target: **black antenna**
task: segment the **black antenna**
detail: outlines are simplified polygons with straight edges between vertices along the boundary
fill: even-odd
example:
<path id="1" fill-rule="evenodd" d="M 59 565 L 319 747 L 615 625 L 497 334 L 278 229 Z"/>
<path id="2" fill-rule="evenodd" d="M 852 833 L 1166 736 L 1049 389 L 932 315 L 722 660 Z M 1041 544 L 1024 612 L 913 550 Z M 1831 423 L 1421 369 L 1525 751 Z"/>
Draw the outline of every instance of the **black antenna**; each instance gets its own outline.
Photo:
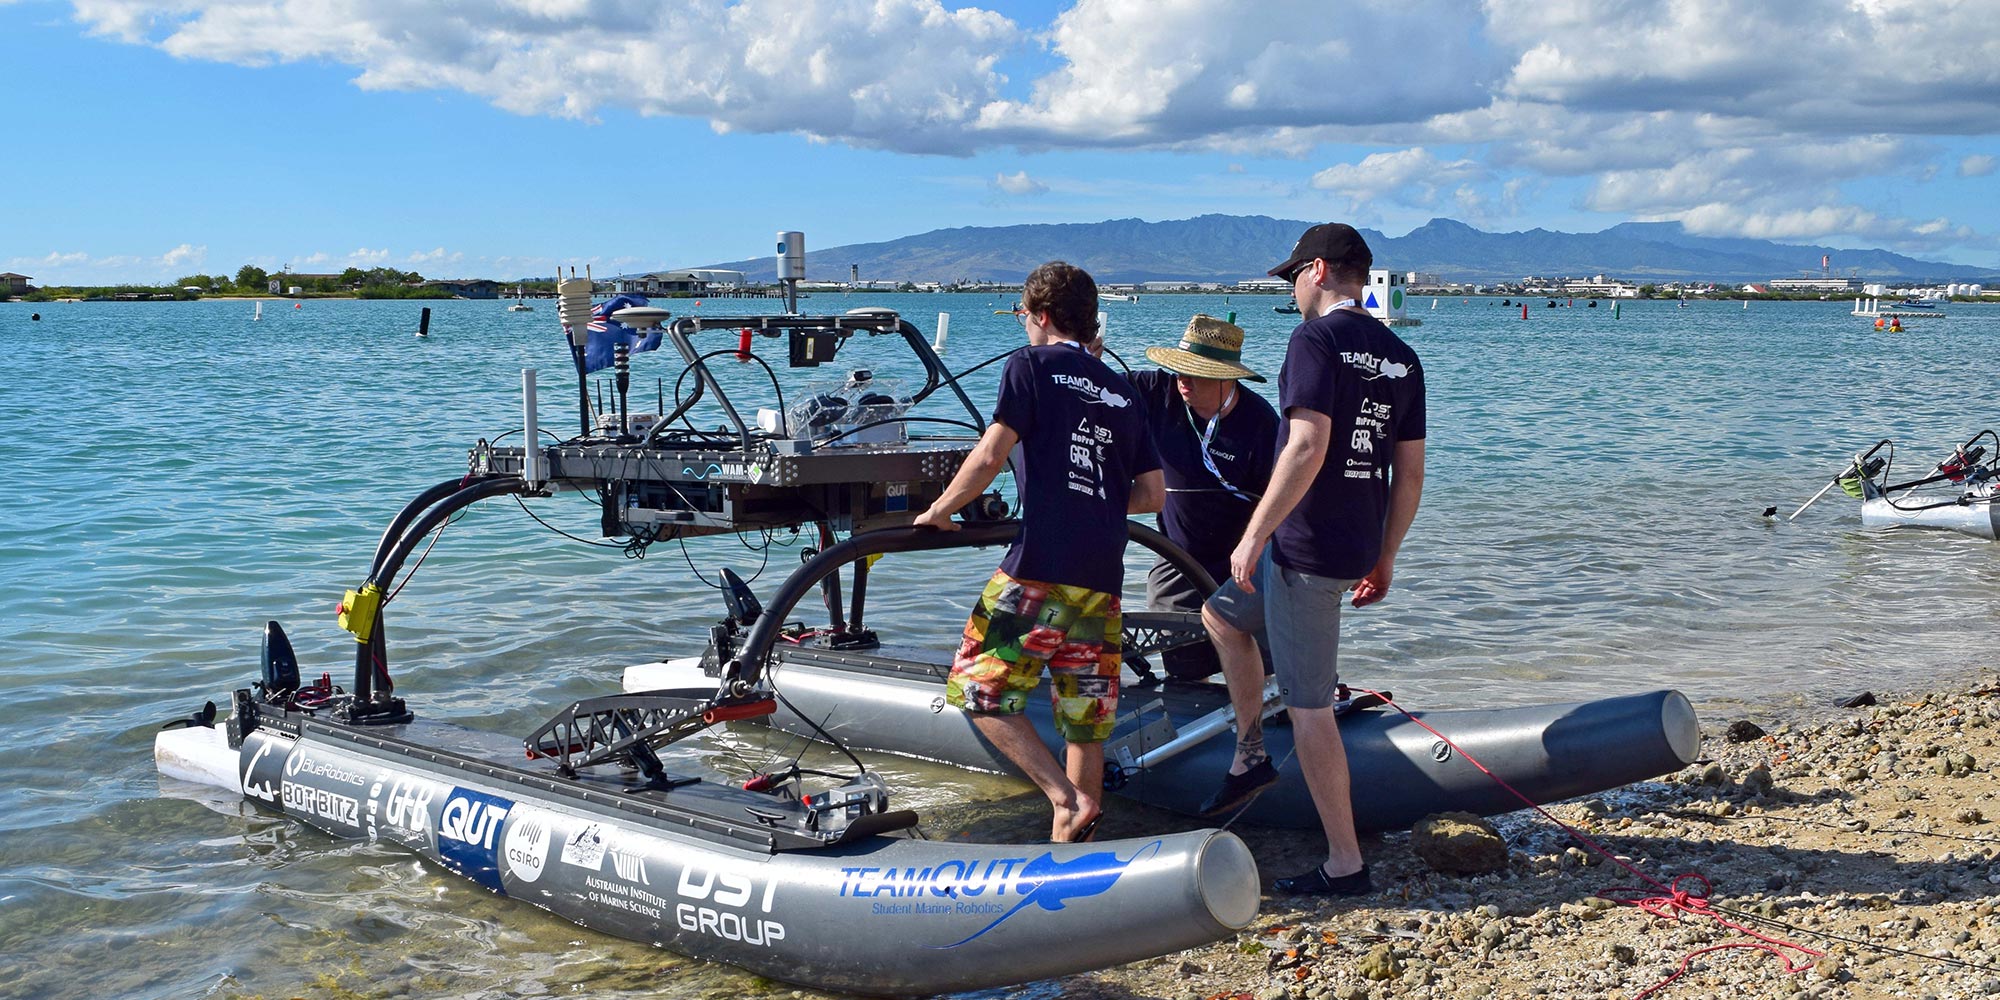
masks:
<path id="1" fill-rule="evenodd" d="M 619 433 L 616 438 L 621 442 L 629 439 L 629 418 L 627 405 L 630 380 L 629 365 L 629 345 L 621 340 L 614 348 L 615 384 L 616 388 L 619 424 Z"/>

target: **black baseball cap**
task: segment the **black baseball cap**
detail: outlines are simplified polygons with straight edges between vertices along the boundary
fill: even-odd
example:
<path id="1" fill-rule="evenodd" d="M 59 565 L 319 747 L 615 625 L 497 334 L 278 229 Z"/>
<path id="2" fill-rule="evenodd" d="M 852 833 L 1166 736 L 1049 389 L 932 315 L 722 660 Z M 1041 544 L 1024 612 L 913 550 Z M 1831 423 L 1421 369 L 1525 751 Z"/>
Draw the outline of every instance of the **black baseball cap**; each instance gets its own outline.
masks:
<path id="1" fill-rule="evenodd" d="M 1271 276 L 1285 276 L 1301 265 L 1316 259 L 1323 259 L 1336 268 L 1346 265 L 1366 272 L 1373 264 L 1372 252 L 1358 231 L 1344 223 L 1327 223 L 1312 226 L 1300 237 L 1289 257 L 1284 262 L 1266 272 Z"/>

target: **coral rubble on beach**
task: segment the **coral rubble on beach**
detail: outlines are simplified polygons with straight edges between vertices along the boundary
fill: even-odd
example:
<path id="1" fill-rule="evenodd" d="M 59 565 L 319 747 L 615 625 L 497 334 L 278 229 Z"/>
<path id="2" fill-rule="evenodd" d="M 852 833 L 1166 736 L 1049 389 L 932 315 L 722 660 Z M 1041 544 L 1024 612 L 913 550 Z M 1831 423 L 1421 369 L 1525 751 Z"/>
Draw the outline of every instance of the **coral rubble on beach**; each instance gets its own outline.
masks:
<path id="1" fill-rule="evenodd" d="M 1664 779 L 1550 807 L 1548 811 L 1661 884 L 1694 872 L 1712 882 L 1711 906 L 1734 923 L 1820 953 L 1784 948 L 1799 972 L 1767 952 L 1739 947 L 1694 956 L 1685 975 L 1653 997 L 1972 997 L 2000 995 L 2000 812 L 1994 770 L 2000 755 L 2000 682 L 1989 676 L 1947 692 L 1880 697 L 1879 703 L 1788 725 L 1768 718 L 1707 720 L 1702 761 Z M 1756 940 L 1698 913 L 1662 918 L 1598 895 L 1633 887 L 1662 894 L 1530 810 L 1496 820 L 1510 850 L 1505 869 L 1476 877 L 1435 873 L 1413 854 L 1408 833 L 1363 843 L 1378 891 L 1357 901 L 1267 896 L 1257 923 L 1231 941 L 1059 982 L 1065 997 L 1173 1000 L 1327 998 L 1634 997 L 1672 976 L 1683 959 L 1707 947 Z M 1243 829 L 1267 880 L 1310 867 L 1323 848 L 1313 832 Z"/>

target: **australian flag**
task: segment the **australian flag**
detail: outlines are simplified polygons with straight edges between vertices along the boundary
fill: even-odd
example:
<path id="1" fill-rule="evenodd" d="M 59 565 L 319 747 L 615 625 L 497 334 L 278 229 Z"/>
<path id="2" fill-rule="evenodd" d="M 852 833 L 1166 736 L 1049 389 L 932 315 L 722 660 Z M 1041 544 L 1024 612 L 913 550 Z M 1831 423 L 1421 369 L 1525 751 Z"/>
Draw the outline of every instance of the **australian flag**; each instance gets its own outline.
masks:
<path id="1" fill-rule="evenodd" d="M 613 365 L 616 344 L 624 343 L 632 353 L 655 350 L 661 345 L 663 331 L 657 328 L 642 334 L 611 318 L 612 314 L 624 308 L 649 305 L 649 300 L 643 296 L 622 293 L 603 303 L 593 305 L 585 351 L 585 373 L 595 372 Z"/>

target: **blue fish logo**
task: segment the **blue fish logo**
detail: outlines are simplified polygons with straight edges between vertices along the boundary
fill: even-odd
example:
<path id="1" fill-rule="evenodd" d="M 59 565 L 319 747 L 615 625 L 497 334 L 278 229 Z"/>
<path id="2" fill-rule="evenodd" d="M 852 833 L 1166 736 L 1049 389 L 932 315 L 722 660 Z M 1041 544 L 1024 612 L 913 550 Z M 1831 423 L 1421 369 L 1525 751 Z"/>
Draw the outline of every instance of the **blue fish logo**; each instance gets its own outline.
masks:
<path id="1" fill-rule="evenodd" d="M 1155 841 L 1136 851 L 1132 858 L 1122 860 L 1113 852 L 1092 852 L 1066 862 L 1056 860 L 1052 852 L 1047 852 L 1024 865 L 1016 877 L 1016 890 L 1022 897 L 1018 903 L 977 932 L 953 944 L 932 947 L 942 950 L 959 947 L 979 938 L 1030 905 L 1050 911 L 1063 910 L 1070 901 L 1100 895 L 1110 890 L 1132 864 L 1161 850 L 1163 842 Z"/>

